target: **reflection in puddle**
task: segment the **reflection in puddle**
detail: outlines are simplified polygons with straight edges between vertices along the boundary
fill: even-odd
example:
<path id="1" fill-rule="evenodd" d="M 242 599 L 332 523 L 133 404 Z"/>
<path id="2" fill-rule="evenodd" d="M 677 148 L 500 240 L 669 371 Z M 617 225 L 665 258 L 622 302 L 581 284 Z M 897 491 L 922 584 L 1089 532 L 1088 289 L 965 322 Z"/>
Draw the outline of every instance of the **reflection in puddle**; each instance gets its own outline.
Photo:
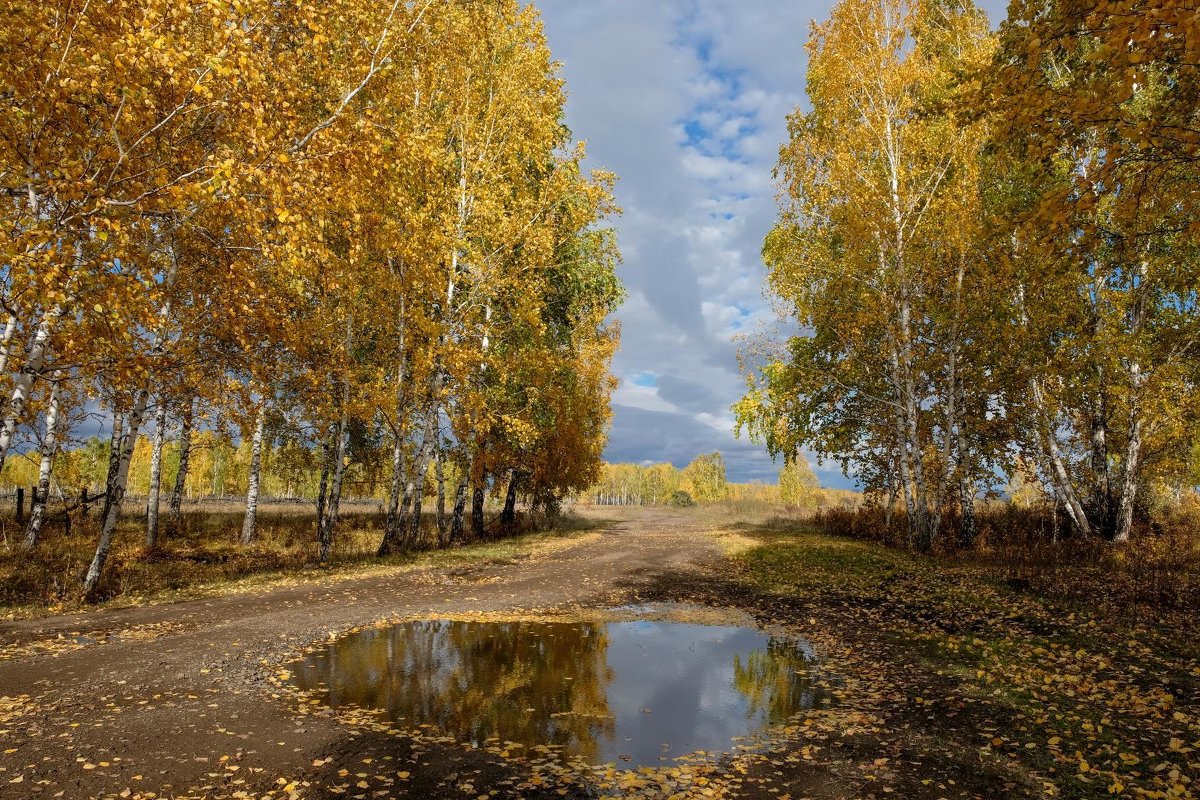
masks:
<path id="1" fill-rule="evenodd" d="M 813 705 L 812 658 L 803 645 L 748 628 L 637 620 L 620 622 L 464 622 L 439 620 L 412 622 L 356 633 L 312 654 L 294 666 L 295 683 L 334 707 L 346 705 L 383 710 L 403 728 L 428 724 L 440 732 L 480 746 L 490 738 L 529 746 L 554 745 L 594 763 L 614 761 L 621 767 L 651 766 L 699 750 L 728 751 L 735 737 L 751 734 Z"/>

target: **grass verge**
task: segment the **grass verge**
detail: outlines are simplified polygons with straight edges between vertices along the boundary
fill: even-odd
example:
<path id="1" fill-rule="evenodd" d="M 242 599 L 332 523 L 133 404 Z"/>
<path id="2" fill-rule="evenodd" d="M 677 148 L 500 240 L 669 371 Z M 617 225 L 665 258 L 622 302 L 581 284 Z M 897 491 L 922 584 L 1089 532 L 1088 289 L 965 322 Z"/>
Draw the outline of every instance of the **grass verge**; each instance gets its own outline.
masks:
<path id="1" fill-rule="evenodd" d="M 1062 584 L 1047 591 L 1013 579 L 1006 566 L 993 562 L 916 556 L 869 542 L 827 536 L 794 521 L 742 525 L 735 533 L 758 543 L 733 555 L 737 581 L 753 594 L 821 618 L 824 628 L 833 632 L 860 687 L 879 694 L 878 710 L 898 736 L 942 742 L 968 754 L 980 767 L 1010 772 L 1026 792 L 1058 797 L 1196 797 L 1200 787 L 1200 664 L 1197 657 L 1195 615 L 1185 610 L 1084 601 L 1097 578 L 1092 565 L 1075 572 L 1060 563 L 1054 573 Z"/>
<path id="2" fill-rule="evenodd" d="M 90 560 L 95 541 L 94 521 L 74 525 L 71 536 L 52 530 L 33 552 L 23 552 L 15 542 L 0 544 L 0 619 L 26 618 L 98 607 L 124 607 L 267 589 L 308 582 L 370 576 L 405 570 L 520 558 L 568 546 L 609 524 L 601 519 L 568 514 L 551 521 L 525 518 L 519 535 L 444 550 L 422 549 L 382 559 L 374 557 L 383 531 L 379 514 L 361 511 L 342 515 L 331 561 L 326 565 L 315 564 L 316 548 L 313 517 L 288 508 L 261 513 L 256 541 L 248 547 L 239 543 L 241 515 L 234 511 L 193 510 L 186 513 L 179 531 L 166 534 L 153 552 L 145 552 L 141 519 L 123 519 L 106 568 L 100 603 L 84 606 L 79 593 L 80 580 Z"/>

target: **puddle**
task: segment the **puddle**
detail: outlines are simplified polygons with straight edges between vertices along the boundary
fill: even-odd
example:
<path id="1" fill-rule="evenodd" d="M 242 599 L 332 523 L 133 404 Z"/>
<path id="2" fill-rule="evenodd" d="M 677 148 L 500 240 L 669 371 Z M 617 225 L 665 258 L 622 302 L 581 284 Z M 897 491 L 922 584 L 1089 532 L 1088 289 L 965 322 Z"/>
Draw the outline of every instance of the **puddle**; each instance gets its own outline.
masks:
<path id="1" fill-rule="evenodd" d="M 634 619 L 608 622 L 512 622 L 416 621 L 354 633 L 292 665 L 292 682 L 332 707 L 353 706 L 384 711 L 400 728 L 430 726 L 437 732 L 480 747 L 490 739 L 530 746 L 550 745 L 595 764 L 614 762 L 620 767 L 658 766 L 697 751 L 723 752 L 731 750 L 737 738 L 753 734 L 814 704 L 812 652 L 803 643 L 769 635 L 754 628 Z"/>

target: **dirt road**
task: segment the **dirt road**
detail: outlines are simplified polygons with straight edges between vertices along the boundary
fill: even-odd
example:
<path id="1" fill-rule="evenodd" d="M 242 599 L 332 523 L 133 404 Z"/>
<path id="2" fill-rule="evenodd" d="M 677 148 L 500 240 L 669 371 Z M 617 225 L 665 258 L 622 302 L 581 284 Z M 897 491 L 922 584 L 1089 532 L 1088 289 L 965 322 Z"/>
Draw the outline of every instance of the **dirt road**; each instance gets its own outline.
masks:
<path id="1" fill-rule="evenodd" d="M 673 573 L 699 578 L 720 555 L 714 539 L 694 517 L 665 510 L 629 515 L 567 547 L 520 559 L 457 570 L 429 570 L 171 604 L 0 624 L 0 797 L 267 796 L 339 796 L 343 790 L 326 778 L 364 768 L 364 753 L 377 751 L 382 745 L 319 716 L 298 717 L 268 684 L 269 666 L 302 646 L 353 627 L 396 616 L 597 607 L 637 600 L 640 589 Z M 356 796 L 416 795 L 462 796 L 462 775 L 475 774 L 468 789 L 499 782 L 505 768 L 449 750 L 425 752 L 407 783 Z"/>

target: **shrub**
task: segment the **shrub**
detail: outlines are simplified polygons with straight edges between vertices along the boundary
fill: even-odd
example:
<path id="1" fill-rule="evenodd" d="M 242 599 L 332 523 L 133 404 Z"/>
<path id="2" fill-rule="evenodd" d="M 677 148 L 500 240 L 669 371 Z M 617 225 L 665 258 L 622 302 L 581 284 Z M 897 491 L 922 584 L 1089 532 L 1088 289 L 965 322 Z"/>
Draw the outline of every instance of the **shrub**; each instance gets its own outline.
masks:
<path id="1" fill-rule="evenodd" d="M 669 505 L 673 507 L 690 507 L 695 505 L 695 502 L 690 494 L 687 491 L 679 490 L 673 493 L 669 501 Z"/>

